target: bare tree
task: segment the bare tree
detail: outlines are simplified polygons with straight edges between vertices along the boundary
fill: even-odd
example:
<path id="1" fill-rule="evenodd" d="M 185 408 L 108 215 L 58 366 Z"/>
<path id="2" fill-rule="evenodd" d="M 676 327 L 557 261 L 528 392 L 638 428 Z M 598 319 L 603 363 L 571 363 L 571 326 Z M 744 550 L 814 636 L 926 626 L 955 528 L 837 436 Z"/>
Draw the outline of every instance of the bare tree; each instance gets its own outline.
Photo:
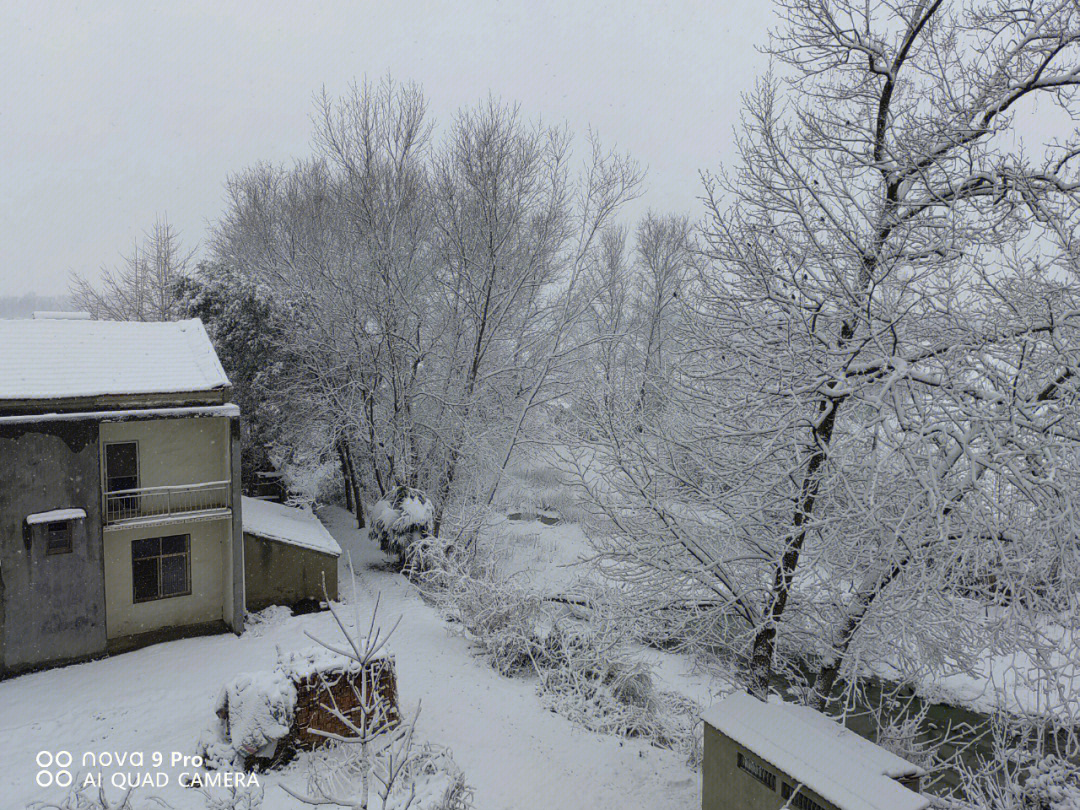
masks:
<path id="1" fill-rule="evenodd" d="M 977 656 L 1020 647 L 1054 662 L 1041 671 L 1051 678 L 1076 662 L 1036 638 L 1017 616 L 1077 589 L 1075 497 L 1077 395 L 1074 383 L 1080 289 L 1072 252 L 1080 142 L 1068 131 L 1036 162 L 1005 138 L 1020 111 L 1036 97 L 1073 115 L 1080 14 L 1073 3 L 1050 0 L 1010 4 L 993 0 L 954 8 L 939 0 L 792 0 L 780 3 L 788 22 L 769 45 L 782 77 L 768 79 L 747 99 L 737 169 L 707 183 L 709 207 L 703 235 L 710 266 L 691 282 L 678 343 L 679 369 L 667 407 L 636 427 L 622 412 L 600 412 L 584 481 L 615 531 L 604 542 L 612 569 L 661 599 L 708 605 L 728 651 L 745 665 L 746 686 L 763 697 L 777 674 L 797 679 L 805 665 L 817 668 L 811 699 L 822 705 L 876 661 L 886 661 L 906 679 L 976 666 Z M 986 574 L 997 565 L 1011 572 L 1007 585 Z"/>
<path id="2" fill-rule="evenodd" d="M 571 171 L 571 138 L 566 130 L 522 123 L 517 109 L 489 99 L 476 110 L 460 115 L 448 144 L 436 162 L 436 224 L 442 283 L 449 311 L 443 347 L 448 363 L 440 420 L 449 424 L 436 491 L 436 530 L 451 499 L 465 443 L 483 447 L 485 434 L 495 434 L 492 451 L 497 459 L 492 482 L 485 490 L 488 504 L 532 410 L 548 399 L 544 394 L 555 372 L 578 354 L 571 330 L 587 305 L 578 289 L 585 270 L 596 262 L 605 229 L 622 206 L 638 194 L 642 172 L 627 156 L 603 150 L 595 136 L 590 137 L 590 151 L 579 174 Z M 490 428 L 510 428 L 503 438 Z"/>
<path id="3" fill-rule="evenodd" d="M 181 244 L 179 235 L 164 216 L 157 221 L 141 242 L 134 245 L 119 267 L 102 267 L 100 279 L 97 284 L 84 276 L 73 273 L 70 282 L 71 299 L 76 309 L 88 311 L 96 320 L 160 321 L 173 320 L 182 316 L 183 304 L 178 300 L 177 285 L 189 272 L 194 251 L 186 251 Z"/>
<path id="4" fill-rule="evenodd" d="M 681 312 L 679 297 L 685 290 L 693 269 L 693 247 L 689 220 L 685 217 L 668 216 L 662 217 L 650 214 L 639 225 L 636 244 L 637 262 L 638 298 L 634 307 L 637 317 L 641 360 L 638 408 L 644 410 L 650 406 L 647 400 L 661 398 L 667 387 L 665 369 L 668 347 L 674 335 L 676 319 Z"/>

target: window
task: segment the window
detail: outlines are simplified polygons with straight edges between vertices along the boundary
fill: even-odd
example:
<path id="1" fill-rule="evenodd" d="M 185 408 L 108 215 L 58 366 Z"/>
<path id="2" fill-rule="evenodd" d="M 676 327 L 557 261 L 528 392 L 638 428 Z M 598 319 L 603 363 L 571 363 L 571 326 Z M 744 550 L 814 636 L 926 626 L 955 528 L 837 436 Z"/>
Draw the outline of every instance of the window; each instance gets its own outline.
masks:
<path id="1" fill-rule="evenodd" d="M 775 790 L 776 780 L 776 776 L 762 765 L 739 752 L 737 755 L 737 764 L 738 768 L 744 770 L 771 790 Z"/>
<path id="2" fill-rule="evenodd" d="M 135 489 L 139 487 L 138 464 L 138 448 L 136 442 L 122 442 L 120 443 L 110 443 L 105 446 L 106 466 L 106 492 L 112 492 Z"/>
<path id="3" fill-rule="evenodd" d="M 823 806 L 814 801 L 801 792 L 796 793 L 794 788 L 789 784 L 783 781 L 781 788 L 782 799 L 786 802 L 795 810 L 826 810 Z"/>
<path id="4" fill-rule="evenodd" d="M 46 524 L 46 554 L 70 553 L 72 549 L 72 523 L 68 521 L 54 521 Z"/>
<path id="5" fill-rule="evenodd" d="M 142 602 L 190 594 L 190 535 L 172 535 L 163 537 L 138 539 L 132 542 L 133 601 Z"/>

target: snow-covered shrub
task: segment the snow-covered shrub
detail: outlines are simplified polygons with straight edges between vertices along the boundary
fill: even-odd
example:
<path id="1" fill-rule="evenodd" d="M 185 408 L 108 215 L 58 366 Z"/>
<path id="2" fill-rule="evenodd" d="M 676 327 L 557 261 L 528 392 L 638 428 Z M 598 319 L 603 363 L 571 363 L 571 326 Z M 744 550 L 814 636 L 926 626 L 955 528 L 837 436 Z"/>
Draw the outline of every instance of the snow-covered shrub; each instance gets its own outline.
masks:
<path id="1" fill-rule="evenodd" d="M 536 621 L 541 614 L 541 598 L 505 580 L 499 579 L 491 567 L 475 568 L 471 574 L 459 566 L 429 570 L 424 579 L 428 593 L 435 593 L 444 615 L 461 626 L 466 635 L 480 645 L 490 663 L 501 674 L 510 676 L 533 670 L 535 657 L 543 647 Z M 436 582 L 443 586 L 435 592 L 430 586 Z"/>
<path id="2" fill-rule="evenodd" d="M 208 787 L 198 788 L 204 798 L 206 810 L 258 810 L 262 808 L 265 795 L 264 787 L 260 786 L 233 787 L 212 789 Z M 221 793 L 222 789 L 228 792 Z"/>
<path id="3" fill-rule="evenodd" d="M 876 731 L 876 743 L 885 749 L 931 773 L 946 764 L 946 748 L 955 749 L 961 745 L 962 735 L 972 730 L 966 723 L 959 723 L 934 735 L 933 740 L 928 740 L 924 730 L 929 727 L 929 711 L 932 705 L 927 702 L 904 701 L 896 695 L 883 694 L 877 704 L 869 707 L 868 713 L 872 726 Z"/>
<path id="4" fill-rule="evenodd" d="M 94 787 L 84 784 L 78 784 L 84 780 L 77 778 L 73 781 L 78 785 L 71 788 L 63 798 L 57 801 L 35 802 L 28 806 L 32 810 L 148 810 L 169 807 L 163 801 L 156 797 L 144 794 L 135 788 L 119 791 L 111 797 L 104 787 Z"/>
<path id="5" fill-rule="evenodd" d="M 376 502 L 371 511 L 371 538 L 377 541 L 384 552 L 396 554 L 403 566 L 408 562 L 414 548 L 418 547 L 424 539 L 430 537 L 433 531 L 434 515 L 432 504 L 423 492 L 415 488 L 399 485 L 389 492 L 386 497 Z"/>
<path id="6" fill-rule="evenodd" d="M 473 794 L 449 750 L 443 747 L 415 742 L 413 738 L 413 721 L 403 726 L 382 746 L 372 750 L 366 759 L 357 746 L 341 743 L 310 753 L 305 762 L 307 787 L 303 795 L 287 787 L 285 791 L 307 803 L 313 801 L 321 803 L 328 797 L 338 797 L 358 800 L 363 793 L 363 773 L 366 760 L 371 787 L 366 806 L 370 810 L 466 810 L 472 806 Z"/>
<path id="7" fill-rule="evenodd" d="M 698 707 L 677 695 L 656 690 L 650 668 L 607 626 L 596 627 L 565 620 L 556 623 L 544 640 L 543 654 L 537 657 L 537 672 L 541 680 L 541 700 L 549 707 L 590 730 L 622 736 L 647 739 L 657 745 L 686 751 L 689 760 L 694 743 L 689 737 L 694 734 Z"/>
<path id="8" fill-rule="evenodd" d="M 541 701 L 552 710 L 593 731 L 646 739 L 657 745 L 682 751 L 693 767 L 700 763 L 699 707 L 678 695 L 657 690 L 649 667 L 633 652 L 631 636 L 625 627 L 611 620 L 611 612 L 594 607 L 585 620 L 568 616 L 565 606 L 555 604 L 505 578 L 500 578 L 491 565 L 458 565 L 431 573 L 422 580 L 425 592 L 477 647 L 494 668 L 505 676 L 536 674 Z"/>
<path id="9" fill-rule="evenodd" d="M 217 714 L 227 721 L 226 734 L 234 750 L 242 756 L 254 756 L 261 753 L 287 735 L 292 725 L 297 699 L 296 689 L 284 671 L 277 670 L 239 675 L 226 686 L 219 698 Z"/>
<path id="10" fill-rule="evenodd" d="M 985 761 L 978 767 L 961 771 L 960 798 L 950 797 L 934 799 L 933 806 L 942 810 L 1080 810 L 1080 769 L 1074 763 L 1053 754 L 1038 754 L 1030 750 L 1006 749 L 995 746 L 994 758 Z"/>
<path id="11" fill-rule="evenodd" d="M 433 810 L 469 810 L 473 801 L 473 791 L 466 783 L 462 772 L 455 762 L 448 748 L 428 744 L 420 747 L 407 763 L 403 771 L 404 783 L 415 786 L 416 806 Z"/>

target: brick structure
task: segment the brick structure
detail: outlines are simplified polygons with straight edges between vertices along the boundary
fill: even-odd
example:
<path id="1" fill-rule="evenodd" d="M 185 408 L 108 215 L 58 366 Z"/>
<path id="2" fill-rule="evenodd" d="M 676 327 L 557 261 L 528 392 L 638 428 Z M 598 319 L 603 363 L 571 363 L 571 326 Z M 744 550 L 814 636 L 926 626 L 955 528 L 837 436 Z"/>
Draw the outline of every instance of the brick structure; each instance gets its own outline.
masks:
<path id="1" fill-rule="evenodd" d="M 321 731 L 346 737 L 355 736 L 353 731 L 326 707 L 336 708 L 356 726 L 362 728 L 381 726 L 381 730 L 389 730 L 399 725 L 401 721 L 397 694 L 395 660 L 390 655 L 376 659 L 364 670 L 356 667 L 310 673 L 294 682 L 297 698 L 293 725 L 286 739 L 287 744 L 299 750 L 311 750 L 327 743 L 329 738 L 315 732 Z M 362 703 L 367 703 L 369 710 L 365 712 Z"/>

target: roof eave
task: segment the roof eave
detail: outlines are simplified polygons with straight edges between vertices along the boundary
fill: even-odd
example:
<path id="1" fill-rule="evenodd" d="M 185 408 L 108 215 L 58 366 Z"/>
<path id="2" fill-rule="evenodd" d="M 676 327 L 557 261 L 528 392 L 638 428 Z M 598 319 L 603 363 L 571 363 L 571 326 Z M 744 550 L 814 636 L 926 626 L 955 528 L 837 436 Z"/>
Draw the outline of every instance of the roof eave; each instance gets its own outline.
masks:
<path id="1" fill-rule="evenodd" d="M 231 401 L 232 385 L 223 385 L 203 390 L 191 391 L 115 394 L 54 398 L 0 398 L 0 415 L 14 415 L 138 409 L 143 408 L 196 406 L 225 404 Z"/>

